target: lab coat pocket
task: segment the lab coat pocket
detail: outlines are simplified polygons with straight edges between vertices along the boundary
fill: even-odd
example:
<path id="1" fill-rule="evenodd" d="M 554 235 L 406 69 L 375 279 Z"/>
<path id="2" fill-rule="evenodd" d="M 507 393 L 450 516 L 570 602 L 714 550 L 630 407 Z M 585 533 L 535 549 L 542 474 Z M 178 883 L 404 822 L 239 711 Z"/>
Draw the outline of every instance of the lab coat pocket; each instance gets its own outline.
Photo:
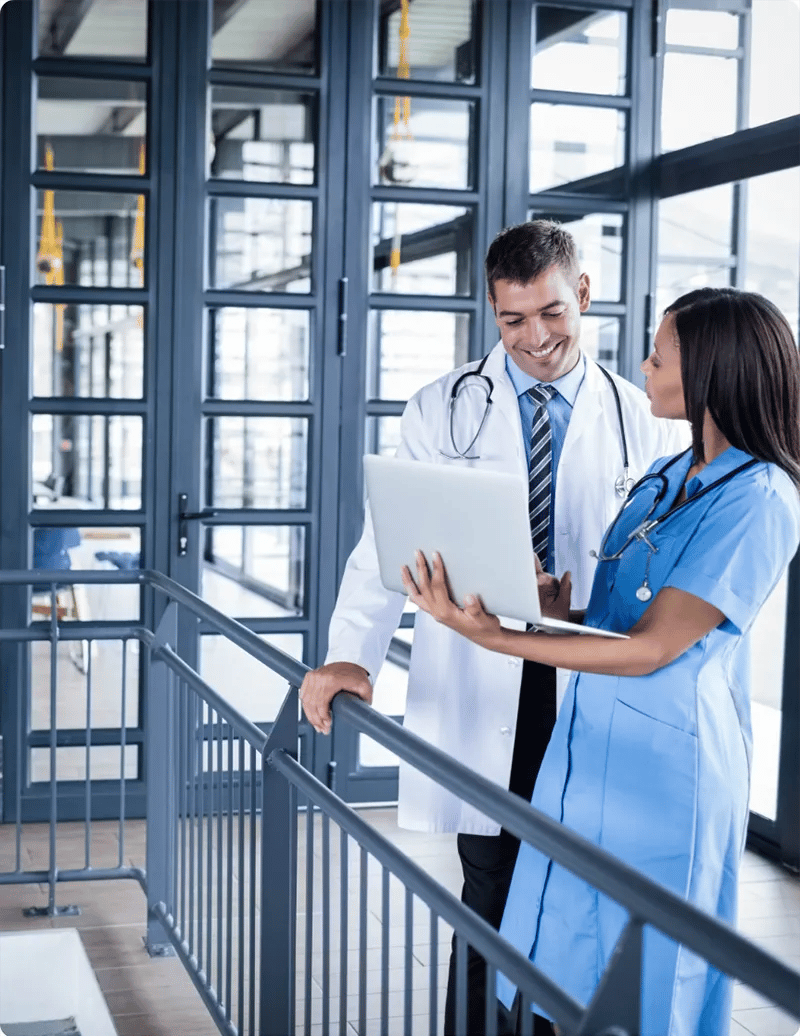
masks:
<path id="1" fill-rule="evenodd" d="M 693 734 L 648 715 L 617 699 L 612 716 L 602 801 L 601 845 L 615 856 L 681 895 L 687 892 L 694 847 L 697 799 L 697 738 Z"/>

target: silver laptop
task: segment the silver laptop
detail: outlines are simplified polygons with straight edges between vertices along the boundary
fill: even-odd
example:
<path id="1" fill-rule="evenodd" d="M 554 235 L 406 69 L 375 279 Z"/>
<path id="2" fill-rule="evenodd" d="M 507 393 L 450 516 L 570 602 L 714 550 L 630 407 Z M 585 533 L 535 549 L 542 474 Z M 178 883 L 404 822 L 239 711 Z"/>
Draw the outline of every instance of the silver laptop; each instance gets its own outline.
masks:
<path id="1" fill-rule="evenodd" d="M 458 466 L 433 464 L 369 455 L 363 461 L 382 581 L 385 588 L 405 593 L 400 571 L 404 564 L 415 574 L 415 549 L 422 550 L 430 564 L 434 550 L 439 552 L 445 565 L 454 599 L 462 607 L 465 594 L 476 594 L 491 613 L 528 622 L 548 632 L 576 633 L 620 637 L 625 635 L 541 616 L 528 512 L 528 488 L 526 482 L 512 474 Z"/>

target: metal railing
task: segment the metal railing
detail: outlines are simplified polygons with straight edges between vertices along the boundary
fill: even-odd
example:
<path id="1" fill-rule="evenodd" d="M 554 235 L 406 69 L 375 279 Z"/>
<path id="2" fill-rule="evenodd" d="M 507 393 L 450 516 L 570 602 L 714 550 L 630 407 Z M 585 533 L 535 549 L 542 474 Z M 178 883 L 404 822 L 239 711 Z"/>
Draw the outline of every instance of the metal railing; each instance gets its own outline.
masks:
<path id="1" fill-rule="evenodd" d="M 649 924 L 800 1019 L 800 975 L 733 931 L 468 769 L 348 694 L 336 696 L 333 715 L 387 748 L 622 905 L 631 915 L 607 970 L 589 1006 L 574 1001 L 429 874 L 297 762 L 299 711 L 296 691 L 306 668 L 161 574 L 70 571 L 71 583 L 137 583 L 162 593 L 170 601 L 155 632 L 136 624 L 59 623 L 54 594 L 65 573 L 0 573 L 0 584 L 51 584 L 51 622 L 0 632 L 0 644 L 49 641 L 50 716 L 57 716 L 60 642 L 87 642 L 85 772 L 82 784 L 85 855 L 82 863 L 59 868 L 57 738 L 54 723 L 49 733 L 49 813 L 44 867 L 23 867 L 22 764 L 17 763 L 14 866 L 0 873 L 0 884 L 47 883 L 49 913 L 57 912 L 56 889 L 59 882 L 133 877 L 147 895 L 147 946 L 152 954 L 177 952 L 221 1033 L 285 1036 L 289 1033 L 439 1033 L 441 969 L 447 965 L 449 933 L 456 933 L 456 1030 L 466 1031 L 467 946 L 472 946 L 487 959 L 487 1002 L 493 1006 L 495 977 L 501 971 L 520 988 L 522 1033 L 531 1030 L 531 1002 L 553 1015 L 565 1034 L 638 1033 L 642 928 Z M 118 857 L 98 868 L 92 854 L 91 749 L 98 739 L 92 723 L 93 643 L 114 639 L 141 644 L 147 709 L 143 743 L 146 796 L 147 853 L 145 869 L 126 865 L 126 664 L 120 692 L 120 769 L 116 784 Z M 181 610 L 201 620 L 285 679 L 291 686 L 269 736 L 233 708 L 176 653 Z M 497 1014 L 487 1009 L 486 1036 L 496 1034 Z M 20 725 L 18 760 L 29 733 Z"/>

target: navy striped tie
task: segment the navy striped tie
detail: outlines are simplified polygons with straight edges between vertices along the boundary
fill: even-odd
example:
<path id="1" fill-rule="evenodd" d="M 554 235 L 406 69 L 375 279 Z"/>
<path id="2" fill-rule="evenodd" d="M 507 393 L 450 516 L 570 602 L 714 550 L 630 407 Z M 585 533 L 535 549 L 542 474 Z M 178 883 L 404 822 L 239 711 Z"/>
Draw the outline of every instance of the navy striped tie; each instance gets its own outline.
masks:
<path id="1" fill-rule="evenodd" d="M 533 549 L 538 556 L 543 567 L 547 567 L 550 515 L 552 473 L 551 450 L 551 426 L 546 404 L 557 392 L 551 385 L 539 384 L 530 388 L 528 392 L 535 405 L 532 427 L 529 472 L 529 509 L 532 543 Z"/>

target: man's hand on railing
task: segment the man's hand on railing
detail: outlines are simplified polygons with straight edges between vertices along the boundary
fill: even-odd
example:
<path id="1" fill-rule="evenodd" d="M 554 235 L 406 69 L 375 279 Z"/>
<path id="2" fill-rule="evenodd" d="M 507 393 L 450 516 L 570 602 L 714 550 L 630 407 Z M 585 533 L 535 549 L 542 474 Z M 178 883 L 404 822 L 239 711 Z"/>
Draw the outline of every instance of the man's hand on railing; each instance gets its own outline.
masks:
<path id="1" fill-rule="evenodd" d="M 373 689 L 366 670 L 357 664 L 346 662 L 334 662 L 320 667 L 307 673 L 299 690 L 299 697 L 308 720 L 318 733 L 329 734 L 331 727 L 331 716 L 330 705 L 334 696 L 341 690 L 349 691 L 371 704 L 373 693 Z"/>

